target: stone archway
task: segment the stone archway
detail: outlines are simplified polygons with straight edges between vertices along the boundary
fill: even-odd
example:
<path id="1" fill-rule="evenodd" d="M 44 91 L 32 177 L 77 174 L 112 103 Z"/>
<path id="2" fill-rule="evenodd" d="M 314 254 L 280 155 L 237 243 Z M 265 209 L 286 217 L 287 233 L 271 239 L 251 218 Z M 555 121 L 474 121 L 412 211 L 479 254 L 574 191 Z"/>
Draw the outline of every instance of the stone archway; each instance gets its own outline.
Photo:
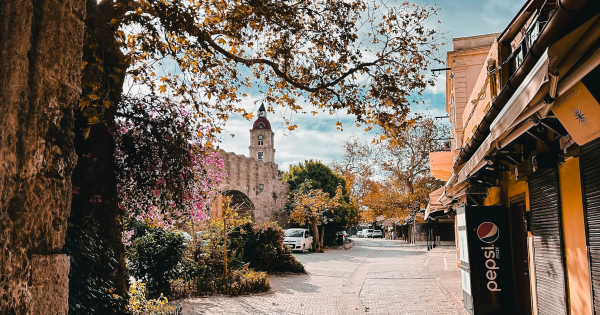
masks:
<path id="1" fill-rule="evenodd" d="M 231 197 L 230 207 L 234 209 L 240 214 L 250 214 L 251 217 L 254 218 L 254 213 L 255 207 L 253 203 L 247 195 L 242 192 L 238 190 L 227 190 L 221 194 L 225 197 Z"/>

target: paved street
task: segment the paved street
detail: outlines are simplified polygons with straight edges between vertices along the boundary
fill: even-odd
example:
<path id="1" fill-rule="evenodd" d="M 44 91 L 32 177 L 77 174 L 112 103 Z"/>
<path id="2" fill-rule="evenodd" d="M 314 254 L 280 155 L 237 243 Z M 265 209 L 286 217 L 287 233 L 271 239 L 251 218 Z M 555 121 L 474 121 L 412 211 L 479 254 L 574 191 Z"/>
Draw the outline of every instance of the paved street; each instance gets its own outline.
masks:
<path id="1" fill-rule="evenodd" d="M 349 250 L 341 249 L 330 250 L 324 254 L 306 253 L 296 255 L 305 265 L 309 275 L 277 276 L 270 276 L 271 291 L 256 295 L 236 297 L 213 297 L 188 299 L 184 301 L 184 314 L 363 314 L 466 314 L 460 305 L 462 295 L 459 270 L 456 266 L 455 247 L 441 247 L 429 252 L 424 246 L 412 246 L 400 241 L 361 239 L 355 239 L 356 245 Z"/>

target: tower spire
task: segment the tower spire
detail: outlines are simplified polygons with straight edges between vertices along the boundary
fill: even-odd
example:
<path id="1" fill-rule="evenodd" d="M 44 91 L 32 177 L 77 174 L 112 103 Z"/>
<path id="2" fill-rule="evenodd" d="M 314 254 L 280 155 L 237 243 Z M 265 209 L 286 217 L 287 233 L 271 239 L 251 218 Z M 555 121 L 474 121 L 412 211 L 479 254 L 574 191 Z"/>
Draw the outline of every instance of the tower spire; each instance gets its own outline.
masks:
<path id="1" fill-rule="evenodd" d="M 264 103 L 262 103 L 258 111 L 258 117 L 262 117 L 266 118 L 267 113 L 265 108 Z"/>

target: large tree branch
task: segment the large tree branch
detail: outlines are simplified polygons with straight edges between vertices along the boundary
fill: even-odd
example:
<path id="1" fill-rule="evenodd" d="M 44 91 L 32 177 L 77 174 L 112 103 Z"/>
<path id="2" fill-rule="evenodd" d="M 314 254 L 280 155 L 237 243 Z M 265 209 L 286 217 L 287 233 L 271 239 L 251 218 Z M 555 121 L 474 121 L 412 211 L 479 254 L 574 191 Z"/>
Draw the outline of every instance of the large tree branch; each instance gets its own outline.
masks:
<path id="1" fill-rule="evenodd" d="M 334 91 L 330 89 L 351 75 L 366 68 L 376 65 L 380 60 L 378 60 L 371 62 L 362 63 L 351 69 L 341 74 L 341 76 L 332 81 L 320 84 L 314 87 L 301 83 L 291 77 L 281 69 L 277 63 L 271 60 L 260 58 L 246 59 L 231 53 L 223 48 L 213 41 L 211 35 L 207 33 L 203 33 L 200 38 L 210 45 L 209 46 L 224 56 L 242 64 L 249 66 L 257 64 L 262 64 L 267 65 L 281 78 L 296 88 L 310 92 L 317 92 L 326 89 L 331 92 Z"/>

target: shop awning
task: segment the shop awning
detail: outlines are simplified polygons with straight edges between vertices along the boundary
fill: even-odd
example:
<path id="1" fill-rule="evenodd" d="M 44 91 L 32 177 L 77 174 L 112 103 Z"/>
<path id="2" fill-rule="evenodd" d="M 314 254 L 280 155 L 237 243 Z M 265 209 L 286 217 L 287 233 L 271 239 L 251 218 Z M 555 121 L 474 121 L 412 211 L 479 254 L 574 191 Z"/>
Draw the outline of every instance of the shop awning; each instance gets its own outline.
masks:
<path id="1" fill-rule="evenodd" d="M 530 73 L 516 91 L 490 127 L 491 132 L 468 162 L 463 167 L 458 174 L 458 182 L 465 181 L 469 175 L 473 174 L 485 165 L 485 158 L 493 148 L 492 143 L 509 128 L 525 108 L 534 100 L 541 100 L 548 92 L 548 52 L 547 50 L 538 61 Z"/>
<path id="2" fill-rule="evenodd" d="M 584 62 L 574 69 L 571 69 L 598 39 L 600 35 L 600 19 L 596 16 L 579 27 L 548 48 L 499 114 L 490 127 L 491 132 L 468 162 L 457 172 L 453 173 L 447 183 L 448 187 L 464 182 L 467 178 L 486 165 L 485 157 L 494 151 L 502 148 L 527 131 L 535 125 L 529 118 L 537 112 L 544 112 L 544 115 L 549 111 L 551 104 L 545 104 L 541 99 L 550 92 L 554 78 L 558 82 L 558 75 L 570 74 L 566 77 L 562 77 L 556 88 L 557 100 L 577 83 L 584 76 L 600 64 L 600 49 L 595 52 Z M 568 119 L 573 120 L 572 116 L 562 120 L 557 116 L 566 128 L 564 120 Z M 556 70 L 554 75 L 549 74 L 549 68 Z M 600 125 L 600 116 L 596 115 L 598 124 Z M 600 135 L 583 135 L 588 138 Z"/>
<path id="3" fill-rule="evenodd" d="M 439 201 L 442 195 L 445 191 L 445 187 L 443 186 L 429 193 L 429 202 L 425 210 L 424 215 L 424 220 L 431 216 L 440 215 L 444 214 L 446 207 Z"/>
<path id="4" fill-rule="evenodd" d="M 450 151 L 442 151 L 438 152 L 432 152 L 429 154 L 430 166 L 431 175 L 434 177 L 443 181 L 447 181 L 452 173 L 453 165 L 453 160 L 455 156 L 454 152 Z"/>

